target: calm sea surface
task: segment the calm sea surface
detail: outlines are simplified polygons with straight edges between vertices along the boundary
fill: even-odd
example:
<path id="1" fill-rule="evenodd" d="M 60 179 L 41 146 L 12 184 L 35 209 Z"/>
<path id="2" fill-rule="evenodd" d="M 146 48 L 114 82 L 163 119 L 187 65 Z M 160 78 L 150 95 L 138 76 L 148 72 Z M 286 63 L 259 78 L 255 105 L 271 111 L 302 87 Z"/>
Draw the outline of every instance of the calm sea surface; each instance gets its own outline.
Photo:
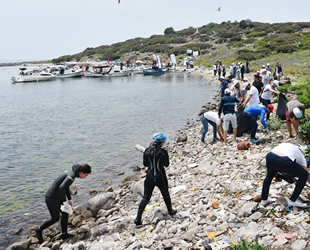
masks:
<path id="1" fill-rule="evenodd" d="M 0 160 L 1 164 L 0 179 L 0 248 L 4 247 L 15 240 L 20 238 L 14 234 L 18 228 L 23 228 L 22 235 L 29 227 L 39 224 L 49 217 L 44 201 L 45 192 L 56 177 L 65 170 L 71 169 L 72 165 L 78 163 L 87 163 L 92 166 L 92 174 L 86 179 L 76 179 L 73 185 L 77 186 L 78 194 L 73 197 L 75 205 L 85 205 L 90 196 L 89 189 L 103 191 L 108 187 L 101 185 L 103 181 L 112 180 L 112 185 L 116 186 L 128 175 L 133 174 L 131 166 L 142 166 L 142 155 L 134 149 L 136 144 L 147 146 L 151 141 L 152 133 L 161 131 L 166 133 L 170 142 L 176 140 L 176 132 L 185 125 L 188 119 L 196 118 L 201 106 L 214 96 L 215 87 L 210 87 L 207 82 L 194 75 L 183 73 L 170 73 L 160 76 L 145 76 L 137 74 L 131 77 L 82 78 L 19 84 L 12 84 L 9 78 L 19 72 L 17 67 L 0 68 L 0 96 L 1 100 L 0 115 Z M 122 172 L 126 173 L 121 176 L 117 174 Z"/>

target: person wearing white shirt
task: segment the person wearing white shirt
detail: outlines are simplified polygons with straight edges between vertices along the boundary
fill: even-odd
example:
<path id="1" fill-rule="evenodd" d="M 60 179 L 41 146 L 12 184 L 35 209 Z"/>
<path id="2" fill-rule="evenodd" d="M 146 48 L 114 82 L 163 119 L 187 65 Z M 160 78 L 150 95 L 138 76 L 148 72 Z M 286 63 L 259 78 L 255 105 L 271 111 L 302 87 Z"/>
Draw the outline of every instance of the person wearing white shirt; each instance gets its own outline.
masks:
<path id="1" fill-rule="evenodd" d="M 307 162 L 303 153 L 305 149 L 303 147 L 299 147 L 290 143 L 281 143 L 270 151 L 266 156 L 267 176 L 265 177 L 262 189 L 261 203 L 264 207 L 273 202 L 271 199 L 268 199 L 269 190 L 272 180 L 278 172 L 283 173 L 289 174 L 293 177 L 298 177 L 294 190 L 288 202 L 288 206 L 294 206 L 298 207 L 305 208 L 309 207 L 308 204 L 300 202 L 298 198 L 307 182 L 310 178 L 309 172 L 307 168 Z"/>
<path id="2" fill-rule="evenodd" d="M 271 83 L 273 84 L 269 84 L 269 83 L 265 86 L 261 96 L 260 100 L 263 105 L 267 107 L 268 104 L 271 104 L 271 101 L 270 101 L 272 93 L 279 95 L 281 93 L 275 88 L 279 86 L 279 81 L 275 80 Z M 266 120 L 270 119 L 269 118 L 269 115 L 267 115 Z"/>
<path id="3" fill-rule="evenodd" d="M 257 89 L 256 87 L 252 86 L 251 85 L 249 82 L 245 82 L 243 85 L 243 89 L 248 92 L 246 100 L 243 102 L 242 107 L 245 108 L 247 104 L 248 102 L 250 106 L 255 104 L 259 104 L 260 103 L 258 90 Z"/>
<path id="4" fill-rule="evenodd" d="M 222 120 L 218 117 L 218 113 L 210 111 L 208 111 L 201 115 L 201 121 L 203 125 L 203 130 L 201 140 L 204 143 L 205 136 L 208 131 L 208 126 L 209 122 L 212 126 L 213 128 L 213 141 L 211 142 L 215 142 L 219 140 L 216 135 L 218 132 L 218 134 L 222 141 L 223 139 L 223 131 Z"/>

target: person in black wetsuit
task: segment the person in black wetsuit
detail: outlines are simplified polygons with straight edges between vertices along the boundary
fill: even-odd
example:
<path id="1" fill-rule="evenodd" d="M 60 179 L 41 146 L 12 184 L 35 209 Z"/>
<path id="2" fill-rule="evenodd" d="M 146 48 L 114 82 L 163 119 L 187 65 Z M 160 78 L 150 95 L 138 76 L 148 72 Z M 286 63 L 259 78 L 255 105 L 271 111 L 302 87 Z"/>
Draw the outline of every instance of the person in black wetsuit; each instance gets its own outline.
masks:
<path id="1" fill-rule="evenodd" d="M 43 230 L 47 228 L 53 224 L 59 221 L 60 213 L 62 213 L 61 224 L 62 235 L 62 239 L 67 239 L 74 236 L 74 235 L 67 233 L 68 213 L 63 212 L 59 209 L 61 205 L 68 200 L 69 205 L 73 208 L 73 201 L 72 203 L 69 187 L 73 182 L 76 177 L 81 178 L 86 178 L 91 171 L 91 167 L 87 164 L 81 165 L 77 164 L 72 166 L 72 170 L 63 173 L 56 178 L 53 183 L 48 190 L 45 196 L 45 201 L 51 215 L 51 218 L 43 223 L 40 227 L 35 230 L 36 235 L 41 245 L 43 242 L 43 236 L 42 234 Z"/>
<path id="2" fill-rule="evenodd" d="M 143 211 L 151 198 L 153 191 L 156 185 L 160 190 L 165 202 L 169 215 L 173 215 L 177 213 L 177 210 L 173 210 L 172 207 L 171 200 L 168 188 L 168 182 L 164 167 L 168 167 L 170 163 L 168 153 L 163 147 L 166 141 L 166 137 L 164 133 L 155 133 L 152 138 L 154 142 L 153 145 L 145 149 L 143 156 L 143 165 L 148 168 L 146 178 L 144 184 L 144 193 L 143 198 L 139 206 L 137 216 L 134 222 L 137 225 L 142 225 L 141 219 Z"/>

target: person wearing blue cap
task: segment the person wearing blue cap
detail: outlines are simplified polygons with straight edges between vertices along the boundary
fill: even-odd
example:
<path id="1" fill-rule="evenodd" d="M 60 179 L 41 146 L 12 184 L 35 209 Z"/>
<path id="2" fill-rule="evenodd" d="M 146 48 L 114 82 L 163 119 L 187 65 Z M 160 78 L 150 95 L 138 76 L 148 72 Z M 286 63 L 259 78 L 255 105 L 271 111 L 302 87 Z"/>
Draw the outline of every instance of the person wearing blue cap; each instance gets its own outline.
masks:
<path id="1" fill-rule="evenodd" d="M 292 100 L 286 103 L 286 116 L 287 128 L 289 132 L 289 138 L 293 138 L 291 124 L 293 124 L 294 129 L 296 133 L 297 136 L 298 132 L 298 128 L 300 124 L 300 119 L 301 117 L 305 118 L 305 105 L 296 100 Z"/>
<path id="2" fill-rule="evenodd" d="M 173 210 L 172 207 L 171 200 L 168 188 L 168 182 L 164 167 L 168 167 L 170 163 L 168 153 L 163 147 L 165 143 L 167 138 L 164 133 L 155 133 L 152 138 L 153 140 L 153 145 L 145 149 L 143 156 L 143 165 L 148 168 L 147 171 L 146 178 L 144 182 L 144 194 L 139 206 L 136 219 L 133 221 L 137 225 L 142 225 L 142 214 L 146 206 L 151 198 L 155 185 L 159 188 L 164 199 L 169 215 L 173 215 L 177 213 L 177 210 Z"/>

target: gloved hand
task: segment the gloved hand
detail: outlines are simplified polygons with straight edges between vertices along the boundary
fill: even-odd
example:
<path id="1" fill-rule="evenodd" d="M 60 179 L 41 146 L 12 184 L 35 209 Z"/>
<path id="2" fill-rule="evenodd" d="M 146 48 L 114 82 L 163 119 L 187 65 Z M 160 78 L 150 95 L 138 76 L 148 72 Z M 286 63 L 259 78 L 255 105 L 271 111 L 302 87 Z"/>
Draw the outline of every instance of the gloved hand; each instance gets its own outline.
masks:
<path id="1" fill-rule="evenodd" d="M 72 200 L 68 200 L 68 204 L 73 208 L 73 201 Z"/>
<path id="2" fill-rule="evenodd" d="M 267 127 L 265 130 L 262 131 L 267 134 L 270 132 L 270 131 Z"/>

